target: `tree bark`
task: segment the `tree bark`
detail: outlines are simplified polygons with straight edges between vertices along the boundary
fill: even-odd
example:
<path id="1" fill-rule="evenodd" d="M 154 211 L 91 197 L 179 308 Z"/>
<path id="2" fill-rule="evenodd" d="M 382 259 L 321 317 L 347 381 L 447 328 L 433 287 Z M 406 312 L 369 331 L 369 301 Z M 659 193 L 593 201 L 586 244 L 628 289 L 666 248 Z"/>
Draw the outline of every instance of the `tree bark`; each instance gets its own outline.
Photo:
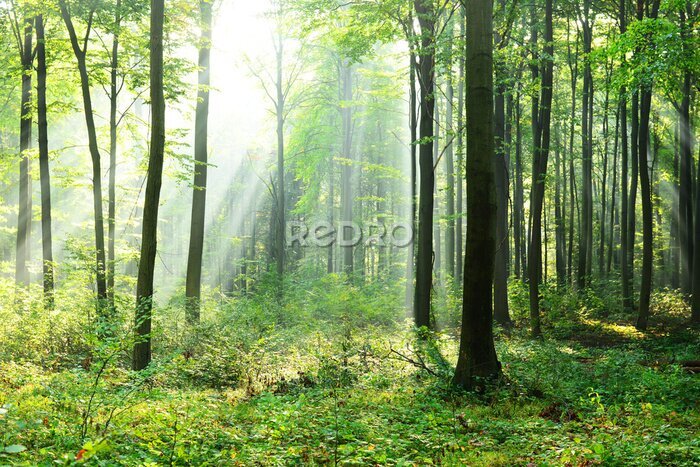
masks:
<path id="1" fill-rule="evenodd" d="M 415 8 L 421 28 L 421 44 L 419 56 L 418 78 L 420 85 L 420 123 L 419 128 L 420 190 L 419 213 L 418 222 L 419 226 L 416 265 L 416 279 L 414 301 L 414 314 L 416 327 L 432 328 L 431 315 L 431 296 L 433 276 L 433 219 L 435 176 L 433 166 L 433 150 L 435 98 L 434 94 L 435 72 L 435 52 L 434 48 L 435 16 L 431 0 L 415 0 Z"/>
<path id="2" fill-rule="evenodd" d="M 188 258 L 186 282 L 187 322 L 192 323 L 198 323 L 200 319 L 201 285 L 203 248 L 204 244 L 205 221 L 207 186 L 209 96 L 210 78 L 210 56 L 212 33 L 212 4 L 210 0 L 200 0 L 200 37 L 198 67 L 198 89 L 195 116 L 195 138 L 194 149 L 195 153 L 194 178 Z"/>
<path id="3" fill-rule="evenodd" d="M 63 20 L 67 27 L 72 48 L 78 64 L 89 145 L 89 150 L 92 161 L 93 203 L 95 227 L 96 268 L 97 308 L 99 313 L 103 314 L 104 305 L 107 299 L 106 270 L 106 258 L 104 232 L 104 225 L 102 188 L 101 157 L 99 149 L 93 111 L 89 77 L 86 60 L 87 45 L 88 41 L 84 41 L 85 45 L 81 48 L 72 20 L 71 15 L 65 0 L 60 0 L 59 4 Z M 89 15 L 86 39 L 90 35 L 92 20 L 94 13 L 94 9 Z"/>
<path id="4" fill-rule="evenodd" d="M 552 0 L 547 0 L 545 15 L 545 41 L 544 52 L 545 58 L 541 80 L 541 105 L 534 136 L 533 161 L 533 186 L 531 194 L 531 210 L 532 220 L 531 241 L 529 251 L 528 268 L 530 300 L 530 309 L 531 331 L 533 337 L 541 337 L 540 308 L 541 297 L 540 286 L 542 279 L 542 215 L 546 184 L 547 167 L 550 147 L 550 128 L 553 87 L 553 7 Z"/>
<path id="5" fill-rule="evenodd" d="M 33 61 L 33 18 L 26 18 L 25 22 L 23 42 L 19 43 L 20 56 L 22 69 L 21 91 L 20 126 L 20 167 L 18 221 L 16 248 L 16 265 L 15 278 L 17 286 L 28 287 L 30 282 L 30 276 L 27 264 L 30 260 L 31 225 L 32 215 L 31 162 L 28 151 L 31 147 L 32 121 L 32 104 L 31 100 Z"/>
<path id="6" fill-rule="evenodd" d="M 132 366 L 137 372 L 147 367 L 151 360 L 151 321 L 153 301 L 153 284 L 157 243 L 157 227 L 165 143 L 165 104 L 163 82 L 163 46 L 164 0 L 151 0 L 150 37 L 150 87 L 151 115 L 151 131 L 149 161 L 144 208 L 140 259 L 138 271 L 137 289 L 136 332 L 136 341 L 134 346 Z"/>
<path id="7" fill-rule="evenodd" d="M 461 338 L 459 353 L 454 380 L 455 384 L 469 390 L 474 389 L 479 378 L 494 378 L 500 374 L 500 366 L 494 346 L 492 325 L 493 317 L 493 279 L 496 242 L 496 216 L 497 204 L 494 179 L 494 162 L 495 158 L 493 116 L 493 25 L 492 21 L 493 0 L 474 0 L 466 4 L 467 84 L 467 180 L 467 219 L 478 220 L 467 224 L 467 232 Z"/>
<path id="8" fill-rule="evenodd" d="M 647 328 L 649 318 L 653 268 L 653 208 L 651 190 L 651 184 L 648 163 L 649 133 L 649 125 L 652 96 L 652 83 L 642 84 L 640 103 L 639 130 L 639 142 L 638 146 L 640 181 L 642 195 L 643 231 L 643 251 L 639 311 L 636 328 L 643 331 Z M 656 19 L 660 4 L 660 0 L 654 0 L 649 16 L 652 19 Z M 643 16 L 644 0 L 637 0 L 638 17 Z"/>
<path id="9" fill-rule="evenodd" d="M 47 75 L 44 20 L 42 15 L 37 15 L 36 20 L 37 50 L 37 100 L 38 136 L 41 195 L 41 215 L 42 237 L 43 269 L 43 286 L 45 307 L 49 310 L 54 308 L 54 264 L 52 246 L 51 186 L 49 164 L 48 127 L 46 87 Z"/>

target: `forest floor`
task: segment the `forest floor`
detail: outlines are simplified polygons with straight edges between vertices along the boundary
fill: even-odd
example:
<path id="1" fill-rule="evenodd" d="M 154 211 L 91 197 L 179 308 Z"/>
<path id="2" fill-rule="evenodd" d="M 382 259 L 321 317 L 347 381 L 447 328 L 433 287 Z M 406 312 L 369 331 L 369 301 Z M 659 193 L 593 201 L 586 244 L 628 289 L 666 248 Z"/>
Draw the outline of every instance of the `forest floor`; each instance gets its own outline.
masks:
<path id="1" fill-rule="evenodd" d="M 452 328 L 422 344 L 406 324 L 388 324 L 357 329 L 343 324 L 336 332 L 324 332 L 324 327 L 292 337 L 288 329 L 279 328 L 223 349 L 218 341 L 203 339 L 199 351 L 161 359 L 144 374 L 135 375 L 116 363 L 120 350 L 103 349 L 73 367 L 54 368 L 32 361 L 0 361 L 0 465 L 242 465 L 640 465 L 700 465 L 700 374 L 695 374 L 689 361 L 700 360 L 700 333 L 684 326 L 680 316 L 657 314 L 651 332 L 640 334 L 624 319 L 595 320 L 590 313 L 578 311 L 549 324 L 545 340 L 531 341 L 522 322 L 509 334 L 497 332 L 497 347 L 504 377 L 471 395 L 454 389 L 448 380 L 457 342 Z"/>

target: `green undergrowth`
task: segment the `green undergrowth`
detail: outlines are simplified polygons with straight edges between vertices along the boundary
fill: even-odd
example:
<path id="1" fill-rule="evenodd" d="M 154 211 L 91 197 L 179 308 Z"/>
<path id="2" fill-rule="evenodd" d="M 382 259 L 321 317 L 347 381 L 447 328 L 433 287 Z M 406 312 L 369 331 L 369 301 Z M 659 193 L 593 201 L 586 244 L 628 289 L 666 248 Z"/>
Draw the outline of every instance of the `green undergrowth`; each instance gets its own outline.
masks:
<path id="1" fill-rule="evenodd" d="M 700 376 L 689 372 L 682 362 L 700 359 L 700 333 L 680 325 L 674 296 L 656 295 L 655 323 L 651 332 L 640 334 L 629 325 L 631 317 L 604 308 L 595 297 L 574 299 L 566 293 L 551 295 L 544 340 L 530 340 L 515 295 L 512 303 L 516 327 L 509 332 L 497 329 L 497 348 L 504 374 L 498 381 L 484 382 L 476 394 L 458 391 L 449 383 L 458 341 L 452 328 L 420 338 L 401 317 L 403 311 L 388 299 L 402 292 L 388 285 L 369 292 L 343 284 L 333 277 L 289 293 L 282 306 L 273 296 L 260 295 L 208 303 L 202 325 L 194 331 L 177 327 L 178 302 L 160 306 L 155 363 L 140 375 L 128 370 L 128 333 L 100 339 L 90 335 L 86 320 L 65 308 L 44 319 L 31 311 L 1 327 L 0 376 L 0 465 L 489 465 L 698 465 L 700 461 Z M 19 344 L 9 338 L 27 335 L 33 319 L 38 343 Z M 51 342 L 55 345 L 49 353 L 35 347 Z"/>

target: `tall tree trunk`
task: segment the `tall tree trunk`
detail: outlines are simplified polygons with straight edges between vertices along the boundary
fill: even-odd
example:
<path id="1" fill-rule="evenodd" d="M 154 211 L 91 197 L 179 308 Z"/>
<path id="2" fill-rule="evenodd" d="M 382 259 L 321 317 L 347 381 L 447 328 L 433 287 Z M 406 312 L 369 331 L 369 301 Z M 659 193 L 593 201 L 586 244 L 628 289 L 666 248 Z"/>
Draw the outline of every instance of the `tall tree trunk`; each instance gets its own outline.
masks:
<path id="1" fill-rule="evenodd" d="M 611 201 L 609 234 L 608 239 L 608 246 L 606 270 L 606 274 L 609 276 L 612 270 L 615 247 L 616 235 L 616 226 L 618 222 L 616 218 L 617 208 L 618 173 L 618 168 L 620 125 L 620 108 L 619 105 L 616 113 L 613 156 Z"/>
<path id="2" fill-rule="evenodd" d="M 18 221 L 16 249 L 16 266 L 15 277 L 17 286 L 27 287 L 30 282 L 30 276 L 27 264 L 30 260 L 30 254 L 32 206 L 30 166 L 31 162 L 28 151 L 31 147 L 32 119 L 32 105 L 31 98 L 33 63 L 33 19 L 28 17 L 25 21 L 23 42 L 19 43 L 22 73 L 20 120 L 20 171 Z"/>
<path id="3" fill-rule="evenodd" d="M 37 54 L 37 105 L 38 127 L 39 159 L 40 170 L 41 202 L 42 250 L 43 256 L 43 286 L 45 305 L 46 309 L 54 309 L 54 267 L 52 247 L 51 188 L 49 162 L 47 109 L 46 86 L 47 76 L 44 21 L 42 15 L 36 16 Z"/>
<path id="4" fill-rule="evenodd" d="M 522 153 L 523 139 L 521 121 L 521 106 L 520 101 L 522 94 L 518 91 L 515 101 L 515 118 L 514 123 L 516 132 L 515 153 L 515 188 L 513 213 L 515 257 L 515 265 L 516 277 L 520 277 L 524 279 L 527 275 L 527 260 L 526 235 L 524 229 L 524 191 L 523 172 Z"/>
<path id="5" fill-rule="evenodd" d="M 454 135 L 453 117 L 454 99 L 454 91 L 452 67 L 453 29 L 452 22 L 447 32 L 448 36 L 447 55 L 446 97 L 445 130 L 446 128 L 445 140 L 446 144 L 445 153 L 445 163 L 446 179 L 447 185 L 445 190 L 446 204 L 445 259 L 445 269 L 451 281 L 455 274 L 455 187 L 454 164 L 454 147 L 453 143 Z"/>
<path id="6" fill-rule="evenodd" d="M 352 138 L 353 127 L 352 116 L 352 110 L 349 104 L 353 98 L 353 72 L 351 66 L 348 61 L 344 61 L 341 66 L 341 78 L 342 92 L 341 96 L 344 103 L 340 110 L 342 122 L 342 155 L 343 159 L 342 184 L 342 221 L 349 223 L 353 222 L 353 183 Z M 348 243 L 343 245 L 344 267 L 344 271 L 349 279 L 351 279 L 354 271 L 354 251 L 353 246 L 349 244 L 352 239 L 352 233 L 349 228 L 343 228 L 343 240 Z"/>
<path id="7" fill-rule="evenodd" d="M 464 118 L 464 89 L 465 57 L 459 53 L 459 66 L 457 120 L 457 155 L 456 170 L 457 174 L 456 181 L 456 207 L 455 214 L 456 218 L 455 231 L 455 283 L 462 283 L 463 267 L 463 238 L 464 184 L 464 134 L 463 130 Z M 464 37 L 465 31 L 465 26 L 464 7 L 462 6 L 458 17 L 460 26 L 459 31 L 460 37 Z"/>
<path id="8" fill-rule="evenodd" d="M 200 316 L 202 261 L 204 239 L 207 184 L 208 144 L 209 93 L 210 81 L 210 57 L 212 30 L 212 4 L 210 0 L 200 0 L 200 36 L 198 66 L 198 89 L 195 116 L 195 138 L 194 149 L 195 153 L 194 178 L 191 217 L 190 238 L 188 256 L 186 284 L 187 320 L 190 324 L 199 322 Z"/>
<path id="9" fill-rule="evenodd" d="M 693 282 L 691 302 L 691 323 L 695 325 L 700 325 L 700 274 L 695 273 L 693 277 Z M 695 248 L 693 259 L 693 263 L 694 271 L 700 271 L 700 248 Z M 695 216 L 696 220 L 700 220 L 700 189 L 696 190 L 695 209 Z M 695 222 L 693 234 L 694 234 L 694 242 L 696 246 L 700 246 L 700 222 Z M 700 184 L 700 158 L 698 164 L 698 168 L 696 172 L 698 178 L 695 183 Z"/>
<path id="10" fill-rule="evenodd" d="M 579 289 L 585 289 L 590 283 L 589 271 L 591 267 L 592 249 L 593 215 L 592 170 L 593 160 L 592 141 L 590 140 L 591 106 L 593 95 L 593 89 L 591 65 L 592 27 L 590 23 L 590 0 L 584 0 L 583 5 L 584 10 L 582 20 L 584 66 L 582 106 L 582 202 L 581 230 L 579 237 L 579 256 L 577 281 Z"/>
<path id="11" fill-rule="evenodd" d="M 680 215 L 679 219 L 681 271 L 680 275 L 681 289 L 688 295 L 692 290 L 694 237 L 693 230 L 692 177 L 692 123 L 690 118 L 691 84 L 691 73 L 686 70 L 683 82 L 683 96 L 680 113 L 680 184 L 679 201 Z"/>
<path id="12" fill-rule="evenodd" d="M 275 260 L 278 286 L 278 298 L 282 298 L 283 290 L 283 276 L 285 268 L 286 254 L 285 242 L 286 220 L 285 145 L 284 129 L 285 119 L 284 113 L 286 105 L 283 81 L 283 72 L 284 42 L 281 36 L 277 36 L 276 49 L 276 76 L 275 80 L 276 96 L 276 115 L 277 155 L 277 177 L 275 214 L 276 212 L 274 243 Z"/>
<path id="13" fill-rule="evenodd" d="M 508 233 L 508 205 L 509 183 L 508 167 L 510 163 L 507 159 L 506 148 L 505 121 L 506 117 L 505 106 L 505 95 L 506 91 L 505 84 L 506 75 L 505 64 L 501 61 L 496 61 L 495 68 L 496 92 L 495 97 L 495 159 L 494 163 L 495 177 L 495 186 L 497 199 L 496 228 L 496 249 L 494 279 L 494 317 L 496 322 L 508 328 L 512 323 L 509 312 L 508 295 L 508 261 L 510 255 Z M 502 40 L 499 34 L 495 32 L 494 38 L 495 44 L 500 44 Z"/>
<path id="14" fill-rule="evenodd" d="M 545 38 L 543 71 L 541 79 L 541 106 L 534 136 L 533 163 L 533 186 L 531 196 L 532 225 L 528 264 L 530 303 L 531 332 L 534 337 L 541 337 L 540 308 L 541 295 L 540 286 L 542 279 L 542 215 L 546 184 L 546 178 L 550 144 L 550 128 L 553 87 L 553 7 L 552 0 L 547 0 L 545 15 Z"/>
<path id="15" fill-rule="evenodd" d="M 110 305 L 114 307 L 115 265 L 116 201 L 116 169 L 117 147 L 117 131 L 118 127 L 117 112 L 119 91 L 118 86 L 119 44 L 119 39 L 121 23 L 121 0 L 117 0 L 111 57 L 110 84 L 110 91 L 109 95 L 110 103 L 109 125 L 110 131 L 110 146 L 109 151 L 110 157 L 108 199 L 108 241 L 107 264 L 107 292 Z"/>
<path id="16" fill-rule="evenodd" d="M 71 15 L 65 0 L 59 0 L 62 17 L 68 29 L 71 45 L 77 61 L 80 78 L 90 155 L 92 160 L 93 203 L 95 226 L 96 270 L 97 304 L 98 311 L 102 315 L 104 305 L 107 299 L 106 270 L 106 258 L 104 232 L 101 160 L 93 111 L 90 87 L 90 82 L 86 60 L 86 48 L 81 48 L 72 20 Z M 89 25 L 85 37 L 89 37 L 91 29 Z M 90 25 L 94 14 L 94 9 L 90 15 Z"/>
<path id="17" fill-rule="evenodd" d="M 643 231 L 643 253 L 640 294 L 639 313 L 636 325 L 638 330 L 646 330 L 649 318 L 653 268 L 653 210 L 651 190 L 651 184 L 648 163 L 649 133 L 649 125 L 652 96 L 652 83 L 643 84 L 641 91 L 638 142 L 640 182 L 642 195 Z M 656 19 L 660 4 L 660 0 L 654 0 L 649 16 L 652 19 Z M 645 0 L 637 0 L 638 18 L 642 17 Z"/>
<path id="18" fill-rule="evenodd" d="M 434 134 L 434 120 L 435 98 L 433 93 L 435 80 L 435 52 L 434 48 L 435 16 L 431 0 L 415 0 L 415 7 L 421 28 L 421 44 L 419 57 L 418 78 L 420 85 L 420 124 L 419 137 L 421 142 L 419 150 L 420 168 L 420 197 L 418 222 L 419 226 L 416 265 L 416 278 L 414 302 L 415 323 L 417 327 L 431 327 L 431 304 L 433 245 L 433 214 L 435 178 L 433 163 L 432 141 Z"/>
<path id="19" fill-rule="evenodd" d="M 412 310 L 413 306 L 414 282 L 415 270 L 414 265 L 416 256 L 415 239 L 415 234 L 417 227 L 417 159 L 417 136 L 418 122 L 417 107 L 416 58 L 415 51 L 411 47 L 409 69 L 410 76 L 409 101 L 409 125 L 411 142 L 410 147 L 411 192 L 411 215 L 410 219 L 412 228 L 413 240 L 408 247 L 406 271 L 406 297 L 405 301 L 407 310 Z"/>
<path id="20" fill-rule="evenodd" d="M 563 192 L 567 190 L 562 190 L 561 147 L 559 125 L 555 125 L 555 168 L 556 174 L 555 185 L 555 197 L 554 201 L 555 207 L 555 216 L 556 262 L 557 282 L 560 287 L 566 285 L 566 263 L 565 222 L 562 206 L 565 202 L 562 199 Z"/>
<path id="21" fill-rule="evenodd" d="M 157 243 L 157 227 L 165 143 L 165 104 L 163 82 L 163 46 L 164 0 L 151 0 L 150 39 L 150 80 L 151 126 L 150 151 L 143 219 L 141 250 L 137 281 L 136 340 L 133 351 L 132 368 L 137 371 L 147 367 L 151 359 L 151 321 L 153 301 L 153 284 Z"/>
<path id="22" fill-rule="evenodd" d="M 493 279 L 496 242 L 496 215 L 497 205 L 494 178 L 494 162 L 495 158 L 493 116 L 493 25 L 492 21 L 493 0 L 474 0 L 466 4 L 467 84 L 467 185 L 467 218 L 478 221 L 468 222 L 467 231 L 461 340 L 454 380 L 456 385 L 468 389 L 473 389 L 478 378 L 493 378 L 501 372 L 493 340 L 492 318 Z"/>

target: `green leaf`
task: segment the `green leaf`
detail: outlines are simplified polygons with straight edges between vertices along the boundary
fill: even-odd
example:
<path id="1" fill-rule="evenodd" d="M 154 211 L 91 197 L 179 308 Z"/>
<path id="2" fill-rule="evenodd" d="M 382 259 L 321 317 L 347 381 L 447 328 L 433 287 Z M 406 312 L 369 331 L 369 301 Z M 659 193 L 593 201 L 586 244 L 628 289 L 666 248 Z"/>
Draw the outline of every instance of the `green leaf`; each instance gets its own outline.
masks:
<path id="1" fill-rule="evenodd" d="M 12 454 L 15 454 L 20 453 L 27 450 L 26 446 L 16 444 L 14 445 L 10 445 L 4 448 L 4 452 Z"/>

